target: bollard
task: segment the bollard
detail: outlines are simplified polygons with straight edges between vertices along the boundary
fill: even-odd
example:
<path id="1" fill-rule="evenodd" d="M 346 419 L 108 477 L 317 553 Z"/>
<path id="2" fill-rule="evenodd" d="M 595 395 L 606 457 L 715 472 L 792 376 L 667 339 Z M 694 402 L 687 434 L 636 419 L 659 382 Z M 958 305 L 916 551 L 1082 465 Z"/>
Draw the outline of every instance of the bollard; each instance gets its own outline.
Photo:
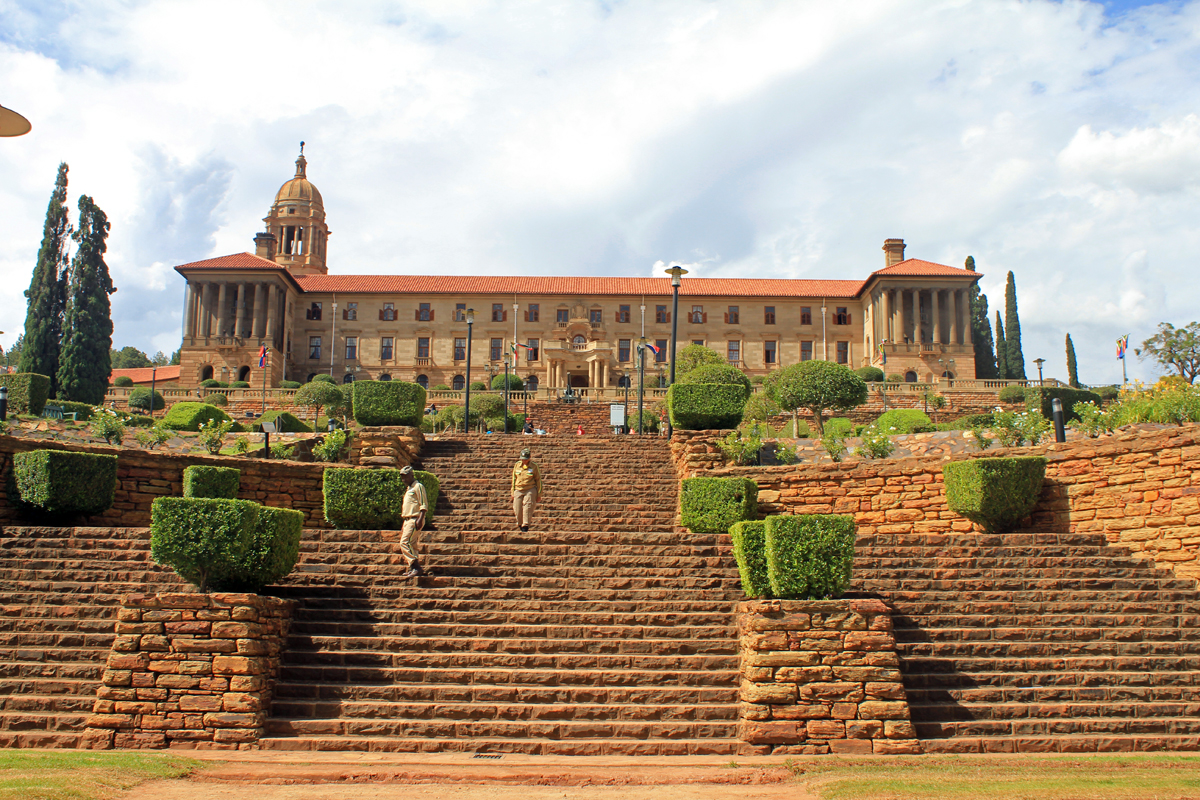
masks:
<path id="1" fill-rule="evenodd" d="M 7 417 L 8 395 L 8 386 L 0 386 L 0 422 L 6 421 Z"/>
<path id="2" fill-rule="evenodd" d="M 1053 398 L 1051 403 L 1052 407 L 1052 414 L 1055 432 L 1055 441 L 1061 443 L 1066 441 L 1065 436 L 1064 416 L 1062 402 L 1059 398 Z"/>

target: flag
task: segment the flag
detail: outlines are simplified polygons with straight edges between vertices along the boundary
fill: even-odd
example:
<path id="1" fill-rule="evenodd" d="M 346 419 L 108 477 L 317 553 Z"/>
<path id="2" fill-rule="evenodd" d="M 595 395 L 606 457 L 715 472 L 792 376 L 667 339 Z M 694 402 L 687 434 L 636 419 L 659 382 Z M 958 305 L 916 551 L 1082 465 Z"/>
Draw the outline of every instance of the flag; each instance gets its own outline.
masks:
<path id="1" fill-rule="evenodd" d="M 657 355 L 659 352 L 659 347 L 651 343 L 647 342 L 645 345 L 646 348 L 651 350 Z"/>
<path id="2" fill-rule="evenodd" d="M 520 347 L 528 350 L 533 350 L 534 348 L 526 344 L 518 343 L 514 343 L 511 347 L 512 351 L 516 354 L 516 348 Z"/>
<path id="3" fill-rule="evenodd" d="M 1127 334 L 1122 337 L 1118 338 L 1116 342 L 1117 346 L 1117 359 L 1124 359 L 1127 350 L 1129 334 Z"/>
<path id="4" fill-rule="evenodd" d="M 262 346 L 259 353 L 259 367 L 263 368 L 266 366 L 268 351 L 266 347 Z"/>
<path id="5" fill-rule="evenodd" d="M 883 343 L 878 343 L 878 350 L 881 355 L 883 364 L 886 365 L 887 361 L 887 357 L 885 348 Z"/>

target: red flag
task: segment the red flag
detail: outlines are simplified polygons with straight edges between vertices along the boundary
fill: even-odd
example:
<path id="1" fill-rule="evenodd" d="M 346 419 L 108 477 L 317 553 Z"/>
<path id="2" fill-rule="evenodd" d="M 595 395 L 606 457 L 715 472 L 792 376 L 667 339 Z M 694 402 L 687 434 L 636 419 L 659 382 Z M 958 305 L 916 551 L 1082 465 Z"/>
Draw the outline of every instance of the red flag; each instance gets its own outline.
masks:
<path id="1" fill-rule="evenodd" d="M 262 368 L 266 366 L 267 356 L 268 352 L 266 346 L 261 346 L 259 354 L 259 367 Z"/>

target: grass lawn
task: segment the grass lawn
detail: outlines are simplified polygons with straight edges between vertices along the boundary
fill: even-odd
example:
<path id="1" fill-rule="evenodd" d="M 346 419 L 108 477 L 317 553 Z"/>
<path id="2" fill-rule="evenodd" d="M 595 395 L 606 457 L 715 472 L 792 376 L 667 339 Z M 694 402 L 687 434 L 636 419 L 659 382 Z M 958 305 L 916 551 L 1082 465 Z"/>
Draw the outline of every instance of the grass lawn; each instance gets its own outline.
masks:
<path id="1" fill-rule="evenodd" d="M 148 780 L 186 776 L 201 764 L 197 761 L 166 753 L 115 753 L 80 751 L 0 751 L 0 800 L 106 800 L 120 797 L 124 791 Z"/>
<path id="2" fill-rule="evenodd" d="M 793 760 L 786 763 L 801 783 L 825 800 L 1051 800 L 1148 800 L 1152 798 L 1200 798 L 1200 755 L 1148 754 L 1142 755 L 1084 756 L 934 756 L 882 759 Z"/>

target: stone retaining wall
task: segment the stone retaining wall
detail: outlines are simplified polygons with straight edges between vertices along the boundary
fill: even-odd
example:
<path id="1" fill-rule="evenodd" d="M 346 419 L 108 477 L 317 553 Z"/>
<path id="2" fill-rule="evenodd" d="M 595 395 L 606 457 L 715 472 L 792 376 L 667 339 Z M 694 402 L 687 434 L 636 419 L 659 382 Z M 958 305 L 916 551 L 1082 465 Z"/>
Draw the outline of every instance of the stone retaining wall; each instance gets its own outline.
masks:
<path id="1" fill-rule="evenodd" d="M 922 752 L 911 721 L 900 672 L 890 613 L 882 601 L 869 599 L 817 601 L 777 600 L 743 601 L 738 607 L 741 694 L 738 736 L 756 754 L 914 754 Z"/>
<path id="2" fill-rule="evenodd" d="M 92 715 L 88 720 L 83 742 L 92 749 L 186 747 L 253 749 L 264 732 L 280 658 L 295 602 L 248 593 L 129 595 L 123 599 L 114 640 Z"/>
<path id="3" fill-rule="evenodd" d="M 418 458 L 424 443 L 424 437 L 420 429 L 413 427 L 389 426 L 387 427 L 363 427 L 354 429 L 354 435 L 351 441 L 350 461 L 361 466 L 390 467 L 401 467 L 415 464 Z"/>

